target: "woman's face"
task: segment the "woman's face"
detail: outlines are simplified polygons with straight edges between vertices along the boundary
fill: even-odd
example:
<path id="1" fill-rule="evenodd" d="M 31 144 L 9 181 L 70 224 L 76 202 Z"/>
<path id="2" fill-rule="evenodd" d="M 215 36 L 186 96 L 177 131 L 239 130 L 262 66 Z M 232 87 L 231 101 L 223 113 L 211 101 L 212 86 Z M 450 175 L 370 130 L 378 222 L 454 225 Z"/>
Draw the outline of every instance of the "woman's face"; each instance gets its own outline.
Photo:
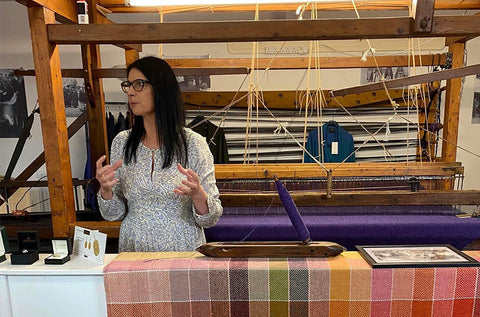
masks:
<path id="1" fill-rule="evenodd" d="M 131 85 L 128 89 L 128 99 L 130 107 L 134 115 L 146 117 L 147 116 L 154 116 L 155 110 L 154 105 L 154 101 L 152 85 L 146 81 L 142 90 L 137 92 Z M 141 71 L 133 67 L 128 74 L 128 81 L 132 82 L 139 79 L 143 80 L 148 81 L 147 79 Z"/>

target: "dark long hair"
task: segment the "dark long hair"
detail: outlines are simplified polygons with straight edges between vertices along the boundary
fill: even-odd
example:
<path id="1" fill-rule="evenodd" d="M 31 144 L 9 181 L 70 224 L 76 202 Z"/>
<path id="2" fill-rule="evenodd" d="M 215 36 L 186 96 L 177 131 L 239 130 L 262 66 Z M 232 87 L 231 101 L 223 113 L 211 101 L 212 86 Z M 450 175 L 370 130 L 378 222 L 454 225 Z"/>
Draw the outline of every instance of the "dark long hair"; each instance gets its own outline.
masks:
<path id="1" fill-rule="evenodd" d="M 172 69 L 164 60 L 152 56 L 148 56 L 135 61 L 127 67 L 127 75 L 134 68 L 142 72 L 152 86 L 154 99 L 155 119 L 159 143 L 164 147 L 164 160 L 162 168 L 170 167 L 175 158 L 184 166 L 188 163 L 185 129 L 185 111 L 180 89 L 174 73 Z M 132 161 L 136 162 L 136 151 L 140 143 L 146 132 L 143 123 L 143 116 L 135 116 L 133 126 L 124 148 L 124 159 L 127 165 Z"/>

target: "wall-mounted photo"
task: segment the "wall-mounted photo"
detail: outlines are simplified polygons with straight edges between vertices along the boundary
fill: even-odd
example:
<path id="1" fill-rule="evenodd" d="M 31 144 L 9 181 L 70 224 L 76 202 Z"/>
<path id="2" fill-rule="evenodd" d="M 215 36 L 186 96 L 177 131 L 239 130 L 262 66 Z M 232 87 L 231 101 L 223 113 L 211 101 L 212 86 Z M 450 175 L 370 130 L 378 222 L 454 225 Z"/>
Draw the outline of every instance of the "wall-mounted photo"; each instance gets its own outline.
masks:
<path id="1" fill-rule="evenodd" d="M 380 81 L 383 74 L 384 80 L 389 80 L 401 78 L 408 76 L 408 67 L 381 67 L 377 68 L 361 68 L 361 84 L 366 84 Z"/>
<path id="2" fill-rule="evenodd" d="M 471 123 L 474 124 L 480 124 L 480 74 L 477 74 L 474 79 L 474 89 L 473 104 L 472 115 L 472 119 Z"/>
<path id="3" fill-rule="evenodd" d="M 13 69 L 0 69 L 0 138 L 16 138 L 20 136 L 27 115 L 27 111 L 24 78 L 20 76 L 15 76 Z"/>
<path id="4" fill-rule="evenodd" d="M 85 85 L 83 79 L 69 78 L 63 78 L 63 87 L 65 107 L 66 117 L 76 117 L 80 115 L 86 108 L 86 104 Z"/>
<path id="5" fill-rule="evenodd" d="M 179 84 L 182 91 L 203 91 L 207 90 L 211 87 L 210 76 L 206 75 L 196 75 L 192 76 L 177 76 L 177 80 Z"/>

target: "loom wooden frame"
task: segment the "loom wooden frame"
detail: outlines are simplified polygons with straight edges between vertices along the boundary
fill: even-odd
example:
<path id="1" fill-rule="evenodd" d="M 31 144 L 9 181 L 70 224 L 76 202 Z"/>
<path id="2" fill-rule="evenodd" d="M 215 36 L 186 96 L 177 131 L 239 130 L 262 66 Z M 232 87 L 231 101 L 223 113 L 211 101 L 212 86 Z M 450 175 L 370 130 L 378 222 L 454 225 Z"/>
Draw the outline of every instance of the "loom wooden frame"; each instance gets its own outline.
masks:
<path id="1" fill-rule="evenodd" d="M 72 226 L 77 225 L 74 203 L 67 130 L 62 89 L 62 74 L 58 49 L 58 44 L 81 44 L 83 69 L 88 97 L 88 115 L 90 140 L 96 140 L 91 146 L 92 161 L 104 154 L 108 156 L 104 115 L 104 102 L 99 43 L 113 44 L 125 48 L 125 60 L 127 65 L 138 58 L 142 43 L 179 43 L 241 41 L 262 41 L 364 38 L 391 38 L 448 36 L 449 51 L 453 57 L 453 69 L 463 66 L 463 55 L 466 41 L 480 34 L 480 16 L 435 17 L 433 13 L 435 9 L 458 8 L 480 8 L 479 1 L 458 1 L 454 4 L 445 0 L 418 1 L 412 17 L 350 20 L 286 21 L 208 22 L 191 24 L 169 23 L 127 24 L 115 25 L 103 15 L 104 10 L 94 10 L 98 6 L 110 9 L 108 2 L 119 12 L 134 12 L 135 10 L 121 5 L 122 0 L 88 0 L 91 25 L 78 25 L 74 1 L 52 0 L 16 0 L 27 7 L 31 32 L 36 77 L 48 178 L 48 184 L 51 200 L 53 235 L 57 237 L 70 236 Z M 460 100 L 461 78 L 448 80 L 444 124 L 444 144 L 440 161 L 455 165 Z M 467 203 L 479 203 L 480 192 L 475 191 L 467 193 L 455 192 L 455 198 L 446 198 L 450 202 L 461 197 L 468 197 Z M 97 222 L 80 224 L 92 229 L 113 228 L 118 231 L 118 223 Z M 445 184 L 444 190 L 425 194 L 435 203 L 442 193 L 453 194 L 451 184 Z M 410 168 L 401 165 L 388 167 L 390 171 L 405 172 Z M 408 5 L 410 1 L 395 1 L 399 8 Z M 406 203 L 419 195 L 408 193 L 410 197 L 405 199 Z M 361 174 L 364 167 L 360 164 L 354 170 Z M 382 9 L 382 1 L 378 1 L 373 8 Z M 388 201 L 401 193 L 384 194 L 389 196 Z M 266 199 L 266 195 L 259 193 L 255 199 Z M 422 19 L 431 19 L 426 25 L 419 23 Z M 384 27 L 371 27 L 372 23 L 381 23 Z M 435 170 L 440 172 L 450 168 L 444 166 Z M 176 67 L 180 67 L 185 61 L 177 61 Z M 350 198 L 363 193 L 350 193 Z M 217 172 L 221 173 L 222 167 L 217 166 Z M 245 10 L 244 6 L 232 10 Z M 57 20 L 64 24 L 55 24 Z M 225 62 L 224 66 L 231 67 Z"/>

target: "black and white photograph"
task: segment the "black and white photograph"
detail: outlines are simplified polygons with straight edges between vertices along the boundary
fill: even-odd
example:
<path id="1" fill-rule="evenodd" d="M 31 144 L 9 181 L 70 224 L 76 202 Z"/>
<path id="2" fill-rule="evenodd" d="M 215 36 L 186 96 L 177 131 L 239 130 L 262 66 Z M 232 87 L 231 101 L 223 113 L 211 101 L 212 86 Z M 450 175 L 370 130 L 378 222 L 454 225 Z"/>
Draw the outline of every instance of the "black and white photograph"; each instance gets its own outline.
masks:
<path id="1" fill-rule="evenodd" d="M 206 75 L 193 75 L 191 76 L 177 76 L 177 80 L 179 84 L 182 91 L 204 91 L 208 90 L 211 86 L 210 80 L 210 76 Z"/>
<path id="2" fill-rule="evenodd" d="M 65 107 L 66 117 L 76 117 L 85 111 L 86 107 L 85 85 L 83 79 L 69 78 L 63 78 L 63 87 Z"/>
<path id="3" fill-rule="evenodd" d="M 14 69 L 0 69 L 0 138 L 16 138 L 20 136 L 25 120 L 27 117 L 27 109 L 24 79 L 22 76 L 14 76 Z"/>
<path id="4" fill-rule="evenodd" d="M 473 101 L 472 118 L 471 123 L 474 124 L 480 124 L 480 74 L 477 74 L 474 79 L 474 92 Z"/>
<path id="5" fill-rule="evenodd" d="M 478 266 L 480 263 L 452 246 L 447 244 L 443 245 L 390 245 L 356 246 L 362 256 L 373 268 L 402 267 L 425 267 L 448 266 Z"/>
<path id="6" fill-rule="evenodd" d="M 365 84 L 377 82 L 381 81 L 381 77 L 383 76 L 385 80 L 389 80 L 401 78 L 408 76 L 408 67 L 380 67 L 378 68 L 362 68 L 361 73 L 361 84 Z"/>

